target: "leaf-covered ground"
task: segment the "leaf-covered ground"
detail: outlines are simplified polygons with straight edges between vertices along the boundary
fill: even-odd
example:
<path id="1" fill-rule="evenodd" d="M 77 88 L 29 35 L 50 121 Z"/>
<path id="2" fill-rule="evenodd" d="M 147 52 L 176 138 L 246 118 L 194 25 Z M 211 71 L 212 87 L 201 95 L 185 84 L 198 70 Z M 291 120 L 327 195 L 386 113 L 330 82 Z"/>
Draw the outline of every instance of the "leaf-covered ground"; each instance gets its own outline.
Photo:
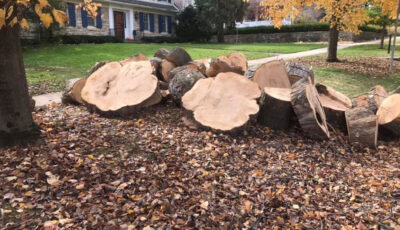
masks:
<path id="1" fill-rule="evenodd" d="M 297 127 L 286 133 L 272 131 L 253 123 L 240 131 L 228 134 L 188 129 L 182 122 L 183 111 L 170 104 L 155 106 L 130 119 L 123 120 L 104 118 L 88 113 L 84 108 L 58 106 L 48 107 L 36 112 L 35 117 L 43 132 L 42 143 L 23 148 L 17 147 L 1 150 L 0 203 L 2 229 L 39 229 L 45 226 L 49 229 L 113 229 L 336 229 L 393 229 L 400 226 L 400 171 L 399 142 L 379 142 L 378 151 L 349 146 L 346 138 L 338 130 L 329 141 L 319 142 L 304 138 Z"/>

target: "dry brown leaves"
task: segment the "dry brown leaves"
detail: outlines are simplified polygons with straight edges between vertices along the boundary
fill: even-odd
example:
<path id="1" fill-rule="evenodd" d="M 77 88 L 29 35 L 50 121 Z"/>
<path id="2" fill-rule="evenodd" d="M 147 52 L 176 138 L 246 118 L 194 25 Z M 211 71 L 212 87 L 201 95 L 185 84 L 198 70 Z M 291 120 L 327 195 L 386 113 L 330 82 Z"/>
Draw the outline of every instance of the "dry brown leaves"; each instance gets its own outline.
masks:
<path id="1" fill-rule="evenodd" d="M 40 125 L 44 137 L 42 143 L 23 148 L 17 147 L 1 150 L 0 185 L 1 225 L 3 229 L 59 229 L 190 229 L 344 229 L 395 228 L 400 223 L 400 162 L 398 142 L 381 143 L 377 151 L 350 146 L 343 135 L 332 137 L 330 141 L 320 143 L 304 138 L 296 128 L 287 133 L 277 132 L 253 124 L 234 134 L 215 133 L 211 131 L 191 130 L 185 127 L 181 119 L 184 113 L 171 105 L 159 105 L 145 111 L 139 116 L 124 120 L 102 118 L 78 107 L 49 107 L 35 114 L 35 119 Z"/>

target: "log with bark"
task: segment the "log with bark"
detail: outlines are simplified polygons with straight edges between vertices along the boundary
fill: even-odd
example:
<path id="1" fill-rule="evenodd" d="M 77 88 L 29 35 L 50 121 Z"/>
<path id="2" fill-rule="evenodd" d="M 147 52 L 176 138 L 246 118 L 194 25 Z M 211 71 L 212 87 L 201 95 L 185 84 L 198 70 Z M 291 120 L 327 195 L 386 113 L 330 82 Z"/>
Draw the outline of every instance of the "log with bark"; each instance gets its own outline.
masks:
<path id="1" fill-rule="evenodd" d="M 175 47 L 165 58 L 167 60 L 173 63 L 174 63 L 175 66 L 182 66 L 192 61 L 191 57 L 190 56 L 184 49 L 179 47 Z"/>
<path id="2" fill-rule="evenodd" d="M 353 99 L 352 102 L 353 107 L 364 107 L 368 109 L 374 113 L 375 115 L 382 101 L 389 95 L 383 86 L 378 85 L 370 89 L 370 91 L 366 94 L 361 95 Z"/>
<path id="3" fill-rule="evenodd" d="M 258 115 L 258 122 L 261 124 L 274 129 L 284 130 L 288 129 L 290 123 L 290 119 L 293 112 L 291 102 L 291 89 L 287 88 L 275 88 L 265 87 L 259 100 L 260 107 L 260 111 Z"/>
<path id="4" fill-rule="evenodd" d="M 141 54 L 136 54 L 138 55 L 135 55 L 129 58 L 125 59 L 121 61 L 120 60 L 121 65 L 125 65 L 131 62 L 143 61 L 147 61 L 148 59 L 145 55 Z"/>
<path id="5" fill-rule="evenodd" d="M 204 74 L 205 70 L 205 68 L 204 64 L 200 63 L 197 63 L 191 62 L 186 65 L 177 67 L 171 70 L 168 74 L 168 79 L 170 79 L 170 81 L 174 78 L 176 74 L 184 70 L 196 70 L 200 72 L 202 74 Z"/>
<path id="6" fill-rule="evenodd" d="M 199 80 L 190 91 L 187 92 L 182 98 L 182 104 L 185 109 L 193 112 L 193 118 L 203 126 L 218 130 L 227 131 L 243 126 L 249 121 L 250 115 L 254 115 L 260 110 L 256 100 L 261 96 L 261 92 L 256 84 L 241 75 L 230 72 L 228 73 L 220 73 L 214 78 L 208 78 Z"/>
<path id="7" fill-rule="evenodd" d="M 346 126 L 345 111 L 348 109 L 352 108 L 352 104 L 351 99 L 339 92 L 330 87 L 317 83 L 316 86 L 322 106 L 323 106 L 324 110 L 327 120 L 327 122 L 343 130 L 346 130 Z"/>
<path id="8" fill-rule="evenodd" d="M 377 143 L 378 131 L 378 124 L 377 117 L 368 107 L 360 106 L 358 107 L 353 107 L 352 109 L 346 110 L 345 114 L 346 118 L 347 128 L 350 143 L 360 143 L 360 144 L 375 148 Z"/>
<path id="9" fill-rule="evenodd" d="M 170 51 L 164 48 L 161 48 L 159 49 L 155 52 L 154 57 L 156 57 L 162 59 L 164 59 L 167 55 L 168 57 L 169 52 Z"/>
<path id="10" fill-rule="evenodd" d="M 86 82 L 86 78 L 74 78 L 76 79 L 71 79 L 67 81 L 66 86 L 66 88 L 62 96 L 62 103 L 65 104 L 84 104 L 84 103 L 81 97 L 81 92 Z"/>
<path id="11" fill-rule="evenodd" d="M 152 68 L 149 61 L 140 61 L 138 62 L 130 62 L 123 66 L 118 62 L 112 62 L 108 63 L 99 69 L 88 78 L 85 85 L 82 90 L 81 94 L 82 98 L 89 110 L 96 111 L 104 115 L 111 115 L 124 116 L 129 115 L 141 108 L 153 105 L 161 101 L 161 96 L 158 85 L 158 80 L 152 73 Z"/>
<path id="12" fill-rule="evenodd" d="M 382 101 L 381 105 L 380 105 L 378 110 L 377 113 L 378 124 L 380 125 L 391 133 L 396 136 L 400 136 L 400 94 L 393 94 Z"/>
<path id="13" fill-rule="evenodd" d="M 169 91 L 171 95 L 173 101 L 179 106 L 181 105 L 181 100 L 184 94 L 190 90 L 198 80 L 206 78 L 205 77 L 205 76 L 197 70 L 193 69 L 192 70 L 188 69 L 184 69 L 179 72 L 175 74 L 174 78 L 170 81 L 169 86 Z"/>
<path id="14" fill-rule="evenodd" d="M 329 132 L 326 121 L 326 117 L 317 91 L 315 87 L 312 83 L 311 77 L 302 79 L 294 84 L 291 95 L 291 102 L 294 111 L 302 128 L 306 135 L 311 138 L 318 139 L 325 139 L 329 138 Z"/>
<path id="15" fill-rule="evenodd" d="M 266 87 L 277 88 L 291 88 L 291 86 L 287 72 L 283 60 L 275 60 L 250 68 L 245 74 L 245 76 L 250 79 L 257 83 L 261 89 Z"/>
<path id="16" fill-rule="evenodd" d="M 168 83 L 169 83 L 170 79 L 171 80 L 169 76 L 170 71 L 177 67 L 176 66 L 175 64 L 165 59 L 161 62 L 160 74 L 162 78 L 162 80 Z"/>
<path id="17" fill-rule="evenodd" d="M 220 73 L 232 72 L 240 74 L 243 74 L 241 67 L 236 66 L 232 66 L 224 61 L 220 60 L 222 59 L 217 59 L 213 58 L 209 63 L 209 67 L 206 71 L 207 78 L 208 77 L 214 77 L 218 75 Z"/>
<path id="18" fill-rule="evenodd" d="M 298 63 L 291 62 L 287 62 L 285 65 L 287 73 L 288 73 L 290 82 L 292 85 L 296 82 L 304 78 L 311 77 L 312 81 L 313 84 L 314 82 L 314 72 L 308 66 Z"/>
<path id="19" fill-rule="evenodd" d="M 163 80 L 163 78 L 161 74 L 161 67 L 162 59 L 161 59 L 157 57 L 153 57 L 149 59 L 150 62 L 152 66 L 153 70 L 153 75 L 155 75 L 158 79 Z"/>

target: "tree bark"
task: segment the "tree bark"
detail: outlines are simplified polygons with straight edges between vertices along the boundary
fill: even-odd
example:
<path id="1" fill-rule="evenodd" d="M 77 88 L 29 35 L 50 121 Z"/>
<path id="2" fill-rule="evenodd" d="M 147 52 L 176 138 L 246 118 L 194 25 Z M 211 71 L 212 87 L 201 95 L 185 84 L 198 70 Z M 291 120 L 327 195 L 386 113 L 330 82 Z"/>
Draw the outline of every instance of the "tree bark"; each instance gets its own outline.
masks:
<path id="1" fill-rule="evenodd" d="M 386 25 L 383 25 L 382 31 L 381 34 L 381 38 L 380 45 L 379 49 L 384 49 L 384 42 L 386 31 Z"/>
<path id="2" fill-rule="evenodd" d="M 326 61 L 329 62 L 337 62 L 339 61 L 337 57 L 337 49 L 338 45 L 339 33 L 337 26 L 337 25 L 331 28 L 330 27 L 329 33 L 328 48 L 328 52 Z"/>
<path id="3" fill-rule="evenodd" d="M 31 139 L 31 137 L 36 137 L 38 133 L 38 129 L 33 120 L 32 113 L 31 99 L 29 95 L 23 60 L 22 52 L 19 37 L 19 26 L 15 26 L 12 28 L 7 26 L 0 29 L 0 112 L 0 146 L 5 145 L 12 145 L 18 143 L 24 142 Z"/>
<path id="4" fill-rule="evenodd" d="M 219 43 L 224 43 L 224 33 L 223 22 L 221 21 L 220 20 L 217 24 L 217 38 Z"/>

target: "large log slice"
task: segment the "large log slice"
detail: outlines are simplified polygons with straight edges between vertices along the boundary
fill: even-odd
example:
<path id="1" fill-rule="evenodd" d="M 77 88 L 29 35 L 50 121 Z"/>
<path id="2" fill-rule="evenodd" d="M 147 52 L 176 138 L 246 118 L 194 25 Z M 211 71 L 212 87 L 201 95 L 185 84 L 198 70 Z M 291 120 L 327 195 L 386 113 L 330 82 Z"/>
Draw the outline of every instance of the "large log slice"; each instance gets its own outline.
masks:
<path id="1" fill-rule="evenodd" d="M 103 62 L 96 62 L 86 74 L 86 78 L 88 77 L 96 71 L 107 63 L 106 61 L 101 61 Z"/>
<path id="2" fill-rule="evenodd" d="M 267 126 L 273 129 L 285 130 L 288 129 L 290 123 L 290 119 L 293 112 L 291 102 L 291 89 L 287 88 L 275 88 L 265 87 L 259 100 L 260 107 L 260 111 L 258 115 L 258 122 L 263 125 Z"/>
<path id="3" fill-rule="evenodd" d="M 228 131 L 242 126 L 247 123 L 250 118 L 250 115 L 255 115 L 259 110 L 259 106 L 255 100 L 261 96 L 261 92 L 255 83 L 238 74 L 229 72 L 231 73 L 220 73 L 214 78 L 208 78 L 199 80 L 190 91 L 187 92 L 182 98 L 182 104 L 185 109 L 193 112 L 194 119 L 202 125 L 211 128 L 224 131 Z"/>
<path id="4" fill-rule="evenodd" d="M 385 90 L 383 86 L 378 85 L 370 89 L 370 91 L 366 94 L 361 95 L 357 97 L 352 100 L 353 108 L 356 107 L 364 107 L 376 114 L 377 111 L 382 101 L 388 96 L 389 96 L 388 92 Z"/>
<path id="5" fill-rule="evenodd" d="M 190 90 L 198 80 L 205 78 L 203 74 L 196 70 L 192 69 L 192 70 L 188 69 L 184 69 L 179 72 L 175 74 L 174 78 L 170 81 L 169 86 L 169 91 L 171 95 L 173 101 L 179 106 L 181 105 L 181 100 L 184 94 Z"/>
<path id="6" fill-rule="evenodd" d="M 397 136 L 400 136 L 400 94 L 394 94 L 390 96 L 383 100 L 377 112 L 378 124 L 382 126 L 384 129 L 388 130 L 393 134 Z"/>
<path id="7" fill-rule="evenodd" d="M 304 78 L 306 78 L 311 77 L 312 81 L 313 84 L 314 82 L 314 72 L 308 66 L 298 63 L 291 62 L 287 62 L 285 65 L 287 73 L 288 73 L 290 82 L 292 85 L 296 82 Z"/>
<path id="8" fill-rule="evenodd" d="M 226 62 L 220 59 L 218 59 L 212 58 L 209 63 L 209 67 L 207 68 L 206 73 L 207 77 L 214 77 L 218 75 L 220 73 L 232 72 L 240 74 L 243 74 L 243 71 L 241 67 L 237 66 L 232 66 Z"/>
<path id="9" fill-rule="evenodd" d="M 251 79 L 259 85 L 260 89 L 267 87 L 276 88 L 291 88 L 291 86 L 287 72 L 283 60 L 275 60 L 250 68 L 245 74 L 245 76 L 250 79 Z"/>
<path id="10" fill-rule="evenodd" d="M 321 103 L 324 109 L 325 114 L 327 119 L 327 122 L 343 130 L 346 130 L 346 126 L 345 111 L 352 108 L 352 104 L 351 99 L 339 92 L 330 87 L 317 83 L 316 88 L 318 92 Z"/>
<path id="11" fill-rule="evenodd" d="M 182 66 L 187 64 L 192 61 L 191 57 L 190 56 L 184 49 L 179 47 L 175 47 L 166 57 L 165 55 L 165 59 L 173 63 L 174 63 L 175 66 Z"/>
<path id="12" fill-rule="evenodd" d="M 81 97 L 81 92 L 83 88 L 86 83 L 86 78 L 74 78 L 76 79 L 71 79 L 67 81 L 66 88 L 62 96 L 62 103 L 65 104 L 82 104 L 84 103 Z"/>
<path id="13" fill-rule="evenodd" d="M 318 93 L 315 87 L 312 83 L 310 78 L 304 78 L 293 85 L 291 96 L 291 101 L 294 111 L 305 134 L 311 138 L 316 139 L 325 139 L 329 138 L 329 131 L 327 126 L 325 113 L 321 103 L 319 97 Z"/>
<path id="14" fill-rule="evenodd" d="M 90 110 L 93 110 L 105 115 L 116 115 L 123 116 L 128 115 L 140 108 L 149 106 L 161 102 L 161 97 L 158 86 L 158 80 L 152 73 L 152 68 L 149 61 L 140 61 L 138 62 L 131 62 L 123 66 L 118 62 L 111 62 L 106 64 L 88 78 L 86 83 L 81 93 L 82 98 Z"/>
<path id="15" fill-rule="evenodd" d="M 142 54 L 138 54 L 128 58 L 121 61 L 120 60 L 121 65 L 125 65 L 131 62 L 146 61 L 149 59 L 144 55 Z"/>
<path id="16" fill-rule="evenodd" d="M 345 113 L 347 125 L 348 136 L 351 143 L 359 143 L 371 147 L 376 147 L 378 134 L 378 126 L 377 117 L 370 109 L 366 107 L 361 106 L 359 107 L 355 107 L 346 111 Z"/>

